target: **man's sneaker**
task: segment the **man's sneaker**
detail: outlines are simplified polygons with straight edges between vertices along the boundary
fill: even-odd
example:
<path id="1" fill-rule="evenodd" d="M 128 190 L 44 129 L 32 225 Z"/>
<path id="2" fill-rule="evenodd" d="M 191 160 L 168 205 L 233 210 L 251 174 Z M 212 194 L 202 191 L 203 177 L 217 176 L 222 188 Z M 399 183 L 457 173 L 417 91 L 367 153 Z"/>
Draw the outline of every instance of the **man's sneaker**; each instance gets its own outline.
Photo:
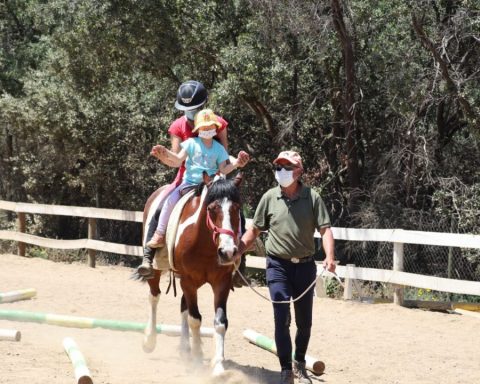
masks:
<path id="1" fill-rule="evenodd" d="M 312 380 L 308 377 L 306 370 L 306 363 L 304 362 L 300 362 L 294 361 L 293 364 L 293 372 L 299 383 L 304 384 L 312 384 Z"/>
<path id="2" fill-rule="evenodd" d="M 152 238 L 146 245 L 147 246 L 151 248 L 160 248 L 164 246 L 165 246 L 165 235 L 155 232 Z"/>
<path id="3" fill-rule="evenodd" d="M 290 370 L 282 369 L 281 373 L 280 384 L 294 384 L 294 374 L 292 370 Z"/>

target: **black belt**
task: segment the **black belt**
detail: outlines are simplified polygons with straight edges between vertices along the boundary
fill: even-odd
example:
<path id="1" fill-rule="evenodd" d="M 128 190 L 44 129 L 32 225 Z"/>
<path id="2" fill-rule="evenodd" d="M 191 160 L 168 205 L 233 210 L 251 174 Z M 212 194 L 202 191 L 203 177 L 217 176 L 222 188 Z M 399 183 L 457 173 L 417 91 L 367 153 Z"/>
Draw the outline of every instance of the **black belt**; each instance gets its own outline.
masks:
<path id="1" fill-rule="evenodd" d="M 289 259 L 280 258 L 275 256 L 269 255 L 267 256 L 270 257 L 274 259 L 285 261 L 289 261 L 295 264 L 310 262 L 310 261 L 314 260 L 314 256 L 313 255 L 301 258 L 293 257 Z"/>

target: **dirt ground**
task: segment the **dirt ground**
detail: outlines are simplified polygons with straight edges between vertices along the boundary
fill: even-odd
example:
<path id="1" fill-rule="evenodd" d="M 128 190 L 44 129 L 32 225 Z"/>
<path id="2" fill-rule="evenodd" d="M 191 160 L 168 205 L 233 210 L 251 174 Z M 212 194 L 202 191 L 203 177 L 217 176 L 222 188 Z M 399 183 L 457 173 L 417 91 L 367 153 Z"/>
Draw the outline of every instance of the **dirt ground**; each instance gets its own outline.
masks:
<path id="1" fill-rule="evenodd" d="M 244 329 L 250 328 L 269 337 L 273 337 L 272 305 L 245 287 L 231 294 L 228 307 L 229 327 L 226 338 L 227 374 L 220 379 L 214 380 L 210 377 L 209 360 L 213 355 L 213 338 L 204 338 L 204 366 L 194 368 L 186 361 L 180 359 L 178 351 L 179 338 L 158 335 L 156 350 L 150 354 L 144 353 L 141 346 L 142 334 L 100 329 L 79 329 L 32 323 L 0 320 L 0 328 L 17 329 L 23 334 L 20 342 L 0 341 L 0 384 L 57 384 L 74 383 L 73 368 L 63 349 L 62 340 L 69 335 L 75 340 L 86 359 L 94 383 L 124 384 L 171 383 L 244 383 L 273 384 L 279 381 L 278 364 L 276 356 L 246 341 L 242 335 Z M 480 320 L 471 317 L 397 307 L 392 304 L 366 304 L 321 298 L 315 300 L 313 332 L 308 354 L 326 362 L 326 373 L 319 377 L 312 377 L 314 383 L 403 383 L 407 384 L 418 383 L 480 383 Z M 31 288 L 38 290 L 34 299 L 0 304 L 0 309 L 12 309 L 105 319 L 143 322 L 147 320 L 147 286 L 129 279 L 132 269 L 118 266 L 99 266 L 93 270 L 85 265 L 56 263 L 42 259 L 23 258 L 12 255 L 0 255 L 0 292 Z M 158 310 L 158 323 L 179 324 L 179 297 L 162 294 Z M 211 289 L 205 286 L 200 292 L 200 304 L 205 326 L 211 327 L 213 323 L 213 307 Z M 161 282 L 162 292 L 166 290 L 167 280 Z M 266 288 L 259 288 L 266 295 Z"/>

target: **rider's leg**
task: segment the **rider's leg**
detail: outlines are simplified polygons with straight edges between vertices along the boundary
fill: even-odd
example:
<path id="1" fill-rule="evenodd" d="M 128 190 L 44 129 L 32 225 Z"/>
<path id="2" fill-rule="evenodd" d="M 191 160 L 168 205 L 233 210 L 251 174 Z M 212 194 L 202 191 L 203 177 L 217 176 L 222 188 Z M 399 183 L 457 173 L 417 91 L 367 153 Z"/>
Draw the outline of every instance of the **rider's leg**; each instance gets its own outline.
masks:
<path id="1" fill-rule="evenodd" d="M 138 268 L 138 273 L 142 276 L 150 276 L 153 272 L 152 265 L 155 254 L 155 249 L 145 245 L 143 252 L 143 256 L 142 263 Z M 146 223 L 146 227 L 147 233 L 145 239 L 147 241 L 151 239 L 154 233 L 158 223 L 159 217 L 162 207 L 163 203 L 160 203 L 157 208 L 149 223 Z"/>
<path id="2" fill-rule="evenodd" d="M 165 246 L 165 237 L 168 221 L 168 220 L 175 205 L 181 197 L 181 190 L 186 186 L 182 183 L 172 192 L 165 202 L 159 217 L 158 224 L 152 239 L 145 245 L 149 246 L 151 248 L 157 248 Z"/>

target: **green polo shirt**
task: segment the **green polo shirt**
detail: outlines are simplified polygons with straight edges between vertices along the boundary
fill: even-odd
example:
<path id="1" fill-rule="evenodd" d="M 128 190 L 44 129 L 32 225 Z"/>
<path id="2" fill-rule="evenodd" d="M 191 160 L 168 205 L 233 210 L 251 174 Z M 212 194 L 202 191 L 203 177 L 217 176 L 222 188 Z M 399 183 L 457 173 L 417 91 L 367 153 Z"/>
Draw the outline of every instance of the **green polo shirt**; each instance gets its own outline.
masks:
<path id="1" fill-rule="evenodd" d="M 253 224 L 262 231 L 268 230 L 268 235 L 265 246 L 267 254 L 288 260 L 293 257 L 301 258 L 313 255 L 315 251 L 314 238 L 314 230 L 330 226 L 330 219 L 323 201 L 318 193 L 309 187 L 302 185 L 302 189 L 296 198 L 291 200 L 283 195 L 279 186 L 268 190 L 262 197 L 254 215 Z"/>

